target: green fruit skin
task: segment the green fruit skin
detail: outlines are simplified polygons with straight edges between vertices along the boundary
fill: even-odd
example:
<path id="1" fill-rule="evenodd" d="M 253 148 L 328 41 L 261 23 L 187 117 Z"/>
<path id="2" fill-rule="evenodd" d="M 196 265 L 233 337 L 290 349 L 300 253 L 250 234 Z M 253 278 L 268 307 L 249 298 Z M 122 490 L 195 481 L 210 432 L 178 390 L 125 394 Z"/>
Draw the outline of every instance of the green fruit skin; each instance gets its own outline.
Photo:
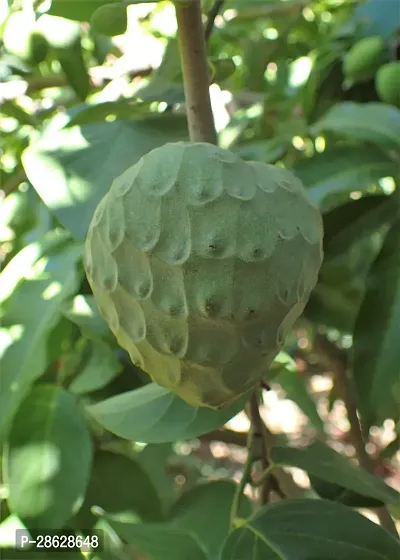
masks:
<path id="1" fill-rule="evenodd" d="M 128 351 L 133 362 L 147 372 L 156 383 L 171 390 L 193 406 L 223 407 L 258 384 L 282 346 L 286 335 L 302 312 L 315 285 L 322 260 L 322 219 L 299 180 L 286 170 L 257 162 L 246 162 L 229 151 L 209 144 L 179 142 L 167 144 L 150 152 L 115 180 L 95 211 L 86 239 L 84 262 L 87 276 L 100 309 L 121 346 Z"/>
<path id="2" fill-rule="evenodd" d="M 400 108 L 400 62 L 392 62 L 384 65 L 377 72 L 375 84 L 377 93 L 382 101 Z"/>
<path id="3" fill-rule="evenodd" d="M 368 79 L 374 75 L 380 64 L 382 55 L 385 47 L 383 39 L 378 36 L 372 36 L 363 39 L 354 44 L 347 54 L 344 60 L 343 69 L 344 74 L 347 79 L 356 81 Z"/>

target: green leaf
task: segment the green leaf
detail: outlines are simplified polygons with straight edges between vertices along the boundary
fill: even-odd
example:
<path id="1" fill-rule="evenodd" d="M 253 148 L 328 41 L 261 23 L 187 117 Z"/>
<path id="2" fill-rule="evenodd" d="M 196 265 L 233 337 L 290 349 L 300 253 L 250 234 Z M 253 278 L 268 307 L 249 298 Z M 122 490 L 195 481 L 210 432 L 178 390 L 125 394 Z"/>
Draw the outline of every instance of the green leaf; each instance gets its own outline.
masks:
<path id="1" fill-rule="evenodd" d="M 68 18 L 73 20 L 89 22 L 91 17 L 95 10 L 102 6 L 113 2 L 117 3 L 121 3 L 121 0 L 53 0 L 47 12 L 53 15 Z M 125 0 L 125 4 L 153 3 L 160 0 Z"/>
<path id="2" fill-rule="evenodd" d="M 307 389 L 304 379 L 301 376 L 293 359 L 282 351 L 276 358 L 271 368 L 271 379 L 280 385 L 289 399 L 293 401 L 308 418 L 317 432 L 324 433 L 324 423 L 319 415 L 315 404 Z"/>
<path id="3" fill-rule="evenodd" d="M 145 101 L 163 101 L 169 104 L 173 104 L 183 102 L 185 98 L 184 93 L 179 47 L 177 39 L 173 38 L 168 41 L 161 64 L 157 70 L 153 74 L 151 79 L 148 84 L 137 91 L 136 96 Z"/>
<path id="4" fill-rule="evenodd" d="M 115 36 L 123 34 L 126 32 L 128 23 L 127 14 L 127 6 L 123 3 L 113 3 L 105 4 L 96 9 L 92 15 L 90 21 L 90 23 L 95 32 L 107 36 Z"/>
<path id="5" fill-rule="evenodd" d="M 354 20 L 362 25 L 361 29 L 364 36 L 376 35 L 380 35 L 385 38 L 389 39 L 391 35 L 393 35 L 398 27 L 399 17 L 399 13 L 398 0 L 385 0 L 385 8 L 383 11 L 381 0 L 366 0 L 356 8 L 354 15 Z"/>
<path id="6" fill-rule="evenodd" d="M 63 71 L 71 88 L 74 90 L 80 100 L 84 101 L 89 93 L 90 85 L 90 81 L 84 58 L 84 53 L 80 36 L 74 44 L 66 48 L 56 50 L 56 55 Z"/>
<path id="7" fill-rule="evenodd" d="M 397 219 L 387 234 L 380 252 L 372 266 L 367 281 L 367 290 L 356 321 L 353 346 L 354 358 L 354 365 L 353 372 L 362 416 L 367 425 L 380 424 L 387 418 L 399 419 L 400 411 L 400 344 L 400 219 Z"/>
<path id="8" fill-rule="evenodd" d="M 391 149 L 400 147 L 400 111 L 392 106 L 381 103 L 363 103 L 346 102 L 337 104 L 324 115 L 312 128 L 313 132 L 317 134 L 325 132 L 332 132 L 337 134 L 349 136 L 358 140 L 375 143 L 383 147 Z"/>
<path id="9" fill-rule="evenodd" d="M 307 159 L 301 160 L 294 166 L 294 172 L 304 184 L 313 200 L 320 206 L 328 196 L 338 193 L 347 193 L 353 191 L 364 191 L 383 177 L 396 175 L 398 166 L 390 157 L 372 146 L 366 147 L 347 147 L 332 149 Z"/>
<path id="10" fill-rule="evenodd" d="M 81 245 L 74 243 L 66 247 L 55 255 L 45 257 L 43 263 L 44 271 L 39 277 L 23 281 L 13 295 L 7 302 L 5 327 L 9 327 L 11 340 L 2 357 L 0 404 L 0 435 L 4 434 L 18 407 L 29 391 L 34 381 L 43 374 L 49 363 L 47 344 L 49 335 L 61 318 L 60 306 L 64 300 L 75 292 L 79 283 L 79 276 L 76 269 L 76 265 L 81 256 L 82 250 Z"/>
<path id="11" fill-rule="evenodd" d="M 127 392 L 95 404 L 88 407 L 88 412 L 106 429 L 122 438 L 149 443 L 162 443 L 195 438 L 214 429 L 223 425 L 243 408 L 245 402 L 245 398 L 240 399 L 231 405 L 219 411 L 203 408 L 192 407 L 170 391 L 153 383 L 150 383 L 136 390 Z"/>
<path id="12" fill-rule="evenodd" d="M 322 498 L 337 502 L 350 507 L 363 508 L 375 508 L 383 506 L 383 502 L 374 498 L 366 497 L 345 488 L 343 486 L 326 481 L 312 475 L 308 474 L 312 488 Z"/>
<path id="13" fill-rule="evenodd" d="M 245 160 L 260 161 L 266 163 L 273 163 L 284 155 L 288 146 L 288 142 L 283 139 L 278 137 L 278 139 L 247 142 L 230 147 L 230 150 L 235 153 L 240 157 Z"/>
<path id="14" fill-rule="evenodd" d="M 95 506 L 101 508 L 107 514 L 125 521 L 141 521 L 145 522 L 160 521 L 162 517 L 160 500 L 150 479 L 138 462 L 126 456 L 110 451 L 98 450 L 94 456 L 92 473 L 84 502 L 73 523 L 75 527 L 87 529 L 93 526 L 97 519 L 90 509 Z"/>
<path id="15" fill-rule="evenodd" d="M 79 3 L 75 0 L 52 0 L 51 6 L 48 10 L 48 13 L 53 15 L 67 18 L 72 20 L 81 21 L 89 21 L 95 10 L 105 4 L 109 4 L 111 0 L 79 0 Z M 121 0 L 114 0 L 115 2 L 119 2 Z"/>
<path id="16" fill-rule="evenodd" d="M 299 468 L 323 480 L 337 484 L 367 497 L 371 497 L 382 501 L 386 503 L 395 504 L 400 503 L 400 494 L 392 488 L 388 486 L 379 478 L 369 473 L 362 468 L 358 468 L 351 463 L 343 456 L 321 442 L 315 442 L 309 446 L 301 449 L 297 448 L 276 446 L 271 449 L 271 458 L 272 462 L 278 465 L 285 465 Z"/>
<path id="17" fill-rule="evenodd" d="M 5 115 L 15 119 L 19 121 L 20 125 L 26 125 L 35 127 L 38 126 L 38 122 L 34 115 L 28 112 L 22 107 L 19 104 L 12 101 L 2 102 L 1 109 L 1 114 Z"/>
<path id="18" fill-rule="evenodd" d="M 87 341 L 90 345 L 90 354 L 81 372 L 72 382 L 69 386 L 69 390 L 73 393 L 78 395 L 92 392 L 101 389 L 110 383 L 121 371 L 121 364 L 117 358 L 115 350 L 108 344 L 100 340 Z"/>
<path id="19" fill-rule="evenodd" d="M 95 59 L 99 65 L 103 65 L 108 55 L 113 49 L 113 42 L 112 38 L 106 36 L 100 35 L 90 30 L 89 34 L 93 42 L 93 55 Z"/>
<path id="20" fill-rule="evenodd" d="M 313 122 L 318 118 L 325 113 L 326 110 L 333 105 L 335 101 L 341 94 L 341 83 L 342 77 L 341 62 L 341 58 L 345 49 L 343 42 L 330 42 L 320 46 L 311 56 L 313 60 L 313 65 L 309 77 L 302 90 L 302 106 L 308 121 Z"/>
<path id="21" fill-rule="evenodd" d="M 262 508 L 246 524 L 232 532 L 226 541 L 220 556 L 221 560 L 240 560 L 244 559 L 259 560 L 339 560 L 395 560 L 399 557 L 400 549 L 397 539 L 371 521 L 343 505 L 323 500 L 298 499 L 286 500 Z"/>
<path id="22" fill-rule="evenodd" d="M 65 246 L 70 240 L 70 233 L 63 231 L 50 231 L 39 240 L 26 246 L 13 257 L 3 269 L 0 273 L 0 303 L 2 303 L 10 297 L 21 281 L 29 277 L 32 277 L 34 265 L 45 255 Z"/>
<path id="23" fill-rule="evenodd" d="M 46 39 L 50 46 L 57 51 L 58 50 L 68 49 L 74 45 L 80 40 L 82 32 L 81 27 L 78 23 L 62 17 L 56 17 L 46 14 L 44 14 L 38 18 L 37 25 L 38 29 Z"/>
<path id="24" fill-rule="evenodd" d="M 213 83 L 219 83 L 224 81 L 234 74 L 236 70 L 236 66 L 232 58 L 224 57 L 226 58 L 211 58 L 210 62 L 212 69 L 212 79 Z"/>
<path id="25" fill-rule="evenodd" d="M 230 480 L 212 482 L 198 485 L 191 490 L 183 494 L 172 509 L 170 515 L 171 522 L 175 527 L 195 535 L 207 551 L 209 558 L 217 560 L 222 545 L 229 533 L 230 521 L 230 511 L 236 487 Z M 248 518 L 251 514 L 252 510 L 249 498 L 245 495 L 241 501 L 241 509 L 239 513 L 241 518 Z"/>
<path id="26" fill-rule="evenodd" d="M 90 105 L 71 118 L 66 127 L 78 126 L 94 123 L 110 120 L 139 119 L 145 117 L 156 117 L 157 115 L 151 115 L 150 110 L 151 103 L 144 102 L 140 102 L 130 99 L 124 99 L 116 101 L 99 103 L 94 105 Z"/>
<path id="27" fill-rule="evenodd" d="M 325 261 L 347 251 L 350 247 L 358 242 L 364 237 L 372 235 L 373 232 L 394 221 L 396 214 L 396 206 L 395 202 L 391 196 L 381 195 L 376 195 L 372 196 L 367 196 L 355 201 L 350 201 L 324 214 L 324 257 Z"/>
<path id="28" fill-rule="evenodd" d="M 38 142 L 27 148 L 22 155 L 23 164 L 30 181 L 44 202 L 64 226 L 72 232 L 78 239 L 83 240 L 97 204 L 109 189 L 113 180 L 150 150 L 167 142 L 183 140 L 187 139 L 187 126 L 185 117 L 174 115 L 162 115 L 136 122 L 120 121 L 108 123 L 101 123 L 61 130 L 70 119 L 72 113 L 55 118 Z"/>
<path id="29" fill-rule="evenodd" d="M 193 535 L 162 524 L 145 524 L 123 523 L 106 518 L 107 522 L 117 534 L 121 538 L 131 546 L 138 556 L 140 554 L 151 560 L 175 560 L 179 559 L 202 560 L 208 560 L 207 554 L 201 545 Z"/>
<path id="30" fill-rule="evenodd" d="M 82 503 L 89 479 L 92 459 L 92 442 L 84 420 L 78 407 L 76 398 L 60 387 L 42 385 L 35 387 L 20 408 L 14 420 L 6 448 L 4 466 L 4 479 L 9 492 L 8 503 L 10 510 L 17 515 L 29 529 L 61 529 Z"/>
<path id="31" fill-rule="evenodd" d="M 77 325 L 81 331 L 83 335 L 92 338 L 110 338 L 110 330 L 108 324 L 101 315 L 93 295 L 86 295 L 78 294 L 74 299 L 64 303 L 61 307 L 61 310 L 65 317 Z"/>
<path id="32" fill-rule="evenodd" d="M 168 467 L 168 459 L 176 457 L 176 454 L 173 449 L 171 443 L 165 443 L 163 444 L 149 444 L 136 455 L 136 459 L 146 472 L 156 489 L 163 506 L 164 510 L 168 509 L 175 498 L 175 484 L 173 474 L 167 471 Z"/>

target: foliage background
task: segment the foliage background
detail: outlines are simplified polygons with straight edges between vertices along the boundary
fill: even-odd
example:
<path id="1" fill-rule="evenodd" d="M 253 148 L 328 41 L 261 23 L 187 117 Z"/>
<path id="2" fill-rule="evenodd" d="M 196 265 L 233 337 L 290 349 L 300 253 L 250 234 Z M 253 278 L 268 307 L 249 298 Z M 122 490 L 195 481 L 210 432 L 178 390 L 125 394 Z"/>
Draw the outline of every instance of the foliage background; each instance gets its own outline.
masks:
<path id="1" fill-rule="evenodd" d="M 380 102 L 372 74 L 362 82 L 346 84 L 342 64 L 350 47 L 361 38 L 379 34 L 385 41 L 385 60 L 399 60 L 400 15 L 397 0 L 348 1 L 344 0 L 225 0 L 207 41 L 213 82 L 210 89 L 220 145 L 250 159 L 287 166 L 302 180 L 323 213 L 325 230 L 325 258 L 318 283 L 306 310 L 268 374 L 271 390 L 265 392 L 261 414 L 268 427 L 267 439 L 278 482 L 291 499 L 281 501 L 272 488 L 271 502 L 240 528 L 228 535 L 231 510 L 246 457 L 246 436 L 249 426 L 243 400 L 220 412 L 195 409 L 149 381 L 117 345 L 97 309 L 82 269 L 82 245 L 92 213 L 114 178 L 148 151 L 166 142 L 188 138 L 173 4 L 166 2 L 125 2 L 96 0 L 0 1 L 0 182 L 2 203 L 0 221 L 0 291 L 1 313 L 0 435 L 2 472 L 0 541 L 7 558 L 20 557 L 11 548 L 15 528 L 88 530 L 102 526 L 109 551 L 90 558 L 143 559 L 335 558 L 369 560 L 398 558 L 396 541 L 365 518 L 377 520 L 373 509 L 387 503 L 392 514 L 399 517 L 399 491 L 400 333 L 400 109 Z M 358 403 L 371 464 L 368 473 L 353 462 L 359 442 L 354 431 L 354 399 Z M 260 501 L 259 487 L 248 484 L 239 512 L 246 519 Z M 29 41 L 33 28 L 46 36 L 46 44 L 33 48 Z M 99 520 L 90 509 L 95 505 L 106 513 Z M 208 0 L 202 2 L 205 15 L 215 4 Z M 18 34 L 9 22 L 18 13 Z M 265 465 L 256 460 L 258 476 Z"/>

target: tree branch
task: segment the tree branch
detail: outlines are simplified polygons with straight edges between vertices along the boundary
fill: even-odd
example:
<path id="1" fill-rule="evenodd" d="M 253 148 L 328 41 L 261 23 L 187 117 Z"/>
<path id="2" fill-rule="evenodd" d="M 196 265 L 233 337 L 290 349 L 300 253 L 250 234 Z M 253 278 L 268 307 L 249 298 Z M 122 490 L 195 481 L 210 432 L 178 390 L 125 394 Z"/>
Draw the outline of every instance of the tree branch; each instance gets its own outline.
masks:
<path id="1" fill-rule="evenodd" d="M 254 391 L 250 401 L 250 418 L 252 425 L 254 428 L 255 437 L 259 438 L 260 444 L 260 459 L 263 473 L 269 473 L 270 466 L 269 457 L 269 443 L 267 440 L 266 428 L 260 414 L 258 391 Z M 271 482 L 273 477 L 272 474 L 264 476 L 260 485 L 260 500 L 262 504 L 268 503 L 272 486 Z"/>
<path id="2" fill-rule="evenodd" d="M 338 348 L 323 335 L 317 335 L 314 342 L 315 349 L 325 361 L 334 376 L 338 393 L 345 406 L 350 426 L 349 435 L 351 442 L 355 449 L 359 463 L 365 470 L 374 474 L 373 462 L 366 450 L 365 443 L 357 408 L 355 393 L 352 382 L 348 374 L 347 363 L 347 355 Z M 381 526 L 394 535 L 398 536 L 395 524 L 386 506 L 383 506 L 375 510 L 378 516 Z"/>
<path id="3" fill-rule="evenodd" d="M 247 446 L 247 434 L 242 432 L 237 432 L 225 428 L 212 431 L 199 437 L 200 441 L 208 442 L 217 441 L 225 443 L 229 445 L 235 445 L 243 447 Z M 294 498 L 304 496 L 304 490 L 296 484 L 290 473 L 286 472 L 283 468 L 276 466 L 273 470 L 274 477 L 282 492 L 288 497 Z M 273 445 L 274 437 L 265 426 L 266 432 L 266 438 L 269 448 Z M 259 481 L 255 481 L 255 486 L 259 486 Z"/>
<path id="4" fill-rule="evenodd" d="M 225 0 L 215 0 L 214 4 L 210 9 L 207 14 L 207 21 L 205 27 L 204 33 L 206 42 L 207 42 L 213 30 L 215 20 L 223 6 Z"/>
<path id="5" fill-rule="evenodd" d="M 203 26 L 200 0 L 191 0 L 184 4 L 175 3 L 183 78 L 190 139 L 194 142 L 205 142 L 217 144 L 217 140 L 209 92 L 209 75 L 207 59 L 206 45 Z"/>

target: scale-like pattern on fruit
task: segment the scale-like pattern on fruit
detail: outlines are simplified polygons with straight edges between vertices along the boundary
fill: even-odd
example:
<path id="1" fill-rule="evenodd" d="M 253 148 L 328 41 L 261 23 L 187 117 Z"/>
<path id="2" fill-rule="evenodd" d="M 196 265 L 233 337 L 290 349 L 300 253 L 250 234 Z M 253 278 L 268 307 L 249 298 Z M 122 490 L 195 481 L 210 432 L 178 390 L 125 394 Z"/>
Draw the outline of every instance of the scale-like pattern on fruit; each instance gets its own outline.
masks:
<path id="1" fill-rule="evenodd" d="M 86 239 L 85 264 L 87 275 L 100 309 L 121 346 L 129 352 L 132 361 L 148 373 L 155 382 L 170 389 L 192 405 L 216 408 L 226 405 L 253 387 L 266 375 L 269 365 L 281 348 L 287 333 L 302 312 L 316 281 L 322 258 L 322 220 L 318 209 L 313 205 L 299 180 L 285 169 L 256 162 L 246 162 L 229 151 L 209 144 L 177 142 L 165 145 L 150 152 L 115 180 L 95 211 Z"/>

